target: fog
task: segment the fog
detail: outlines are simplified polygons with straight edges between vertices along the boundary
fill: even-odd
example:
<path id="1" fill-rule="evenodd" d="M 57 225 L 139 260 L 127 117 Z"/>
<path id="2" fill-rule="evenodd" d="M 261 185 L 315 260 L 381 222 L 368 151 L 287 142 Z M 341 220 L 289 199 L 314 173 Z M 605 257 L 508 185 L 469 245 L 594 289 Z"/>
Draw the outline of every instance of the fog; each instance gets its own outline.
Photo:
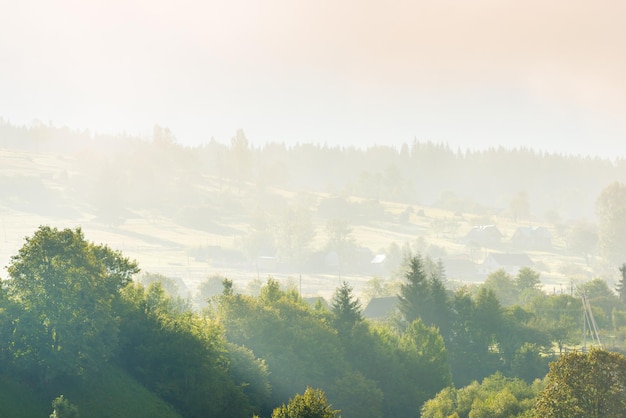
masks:
<path id="1" fill-rule="evenodd" d="M 257 148 L 242 130 L 236 131 L 228 142 L 212 141 L 202 146 L 190 147 L 179 144 L 173 131 L 156 125 L 150 137 L 96 135 L 40 123 L 21 127 L 4 121 L 0 126 L 2 201 L 0 205 L 0 256 L 4 266 L 39 225 L 82 228 L 88 240 L 105 243 L 138 261 L 144 273 L 169 277 L 182 296 L 197 301 L 198 286 L 212 277 L 230 277 L 239 292 L 255 294 L 267 277 L 274 277 L 285 287 L 297 288 L 304 297 L 329 297 L 344 279 L 350 283 L 363 300 L 396 292 L 392 284 L 400 278 L 403 257 L 417 252 L 445 266 L 449 288 L 482 281 L 498 267 L 513 273 L 525 263 L 540 273 L 545 290 L 551 292 L 600 276 L 612 284 L 618 268 L 598 250 L 596 203 L 601 192 L 615 181 L 626 182 L 626 166 L 623 161 L 538 152 L 528 148 L 514 149 L 501 148 L 463 152 L 438 143 L 410 142 L 399 147 L 385 146 L 356 148 L 309 144 L 289 145 L 274 143 Z M 500 253 L 514 258 L 509 264 L 496 257 Z"/>
<path id="2" fill-rule="evenodd" d="M 471 2 L 443 1 L 341 2 L 320 1 L 305 5 L 279 0 L 251 4 L 247 1 L 92 1 L 88 2 L 27 0 L 4 5 L 0 26 L 0 116 L 17 124 L 30 124 L 33 119 L 101 133 L 149 136 L 155 123 L 171 127 L 180 142 L 187 145 L 207 144 L 212 137 L 227 144 L 236 129 L 244 128 L 254 146 L 262 146 L 270 142 L 331 144 L 345 146 L 400 145 L 415 139 L 449 144 L 453 149 L 527 146 L 539 151 L 624 158 L 626 86 L 624 4 L 618 1 L 528 1 L 521 4 L 483 0 Z"/>

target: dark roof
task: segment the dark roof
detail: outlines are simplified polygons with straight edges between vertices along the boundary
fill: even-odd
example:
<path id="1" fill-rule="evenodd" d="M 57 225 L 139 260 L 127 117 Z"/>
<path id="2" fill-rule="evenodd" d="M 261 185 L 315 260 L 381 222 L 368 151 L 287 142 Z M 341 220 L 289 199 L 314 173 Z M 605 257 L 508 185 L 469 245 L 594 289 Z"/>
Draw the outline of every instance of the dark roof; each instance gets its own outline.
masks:
<path id="1" fill-rule="evenodd" d="M 363 312 L 363 316 L 368 319 L 382 319 L 390 317 L 397 309 L 397 307 L 399 300 L 397 296 L 390 296 L 386 297 L 382 297 L 374 298 L 369 302 L 367 306 Z"/>

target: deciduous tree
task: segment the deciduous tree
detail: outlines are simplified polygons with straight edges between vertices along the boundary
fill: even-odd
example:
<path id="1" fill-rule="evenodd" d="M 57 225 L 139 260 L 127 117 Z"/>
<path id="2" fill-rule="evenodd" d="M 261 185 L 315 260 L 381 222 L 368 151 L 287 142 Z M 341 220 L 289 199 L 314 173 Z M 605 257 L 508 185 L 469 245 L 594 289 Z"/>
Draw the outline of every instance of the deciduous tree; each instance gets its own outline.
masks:
<path id="1" fill-rule="evenodd" d="M 598 230 L 599 236 L 599 245 L 601 254 L 610 261 L 616 263 L 622 261 L 624 255 L 623 250 L 626 246 L 626 185 L 619 182 L 614 182 L 603 190 L 597 199 L 596 204 L 596 212 L 598 219 L 599 226 Z"/>
<path id="2" fill-rule="evenodd" d="M 548 417 L 593 418 L 623 417 L 626 410 L 626 357 L 618 353 L 613 353 L 598 349 L 592 349 L 589 353 L 573 352 L 560 356 L 558 360 L 550 365 L 550 371 L 547 376 L 548 382 L 546 387 L 541 394 L 534 410 L 535 416 Z"/>
<path id="3" fill-rule="evenodd" d="M 103 245 L 96 245 L 86 241 L 80 228 L 63 230 L 42 226 L 30 237 L 26 238 L 25 244 L 12 259 L 8 269 L 10 280 L 6 281 L 7 295 L 20 304 L 26 317 L 34 320 L 31 324 L 36 329 L 20 330 L 23 324 L 18 320 L 16 333 L 23 336 L 24 351 L 15 354 L 19 357 L 29 357 L 43 366 L 42 379 L 50 377 L 49 372 L 72 375 L 81 374 L 87 369 L 95 369 L 111 355 L 116 344 L 118 331 L 116 316 L 111 305 L 121 288 L 126 285 L 139 270 L 136 263 Z"/>
<path id="4" fill-rule="evenodd" d="M 303 395 L 298 394 L 290 400 L 288 404 L 275 409 L 272 414 L 272 418 L 335 418 L 340 411 L 331 409 L 333 408 L 327 401 L 325 393 L 321 390 L 307 387 Z"/>
<path id="5" fill-rule="evenodd" d="M 49 418 L 79 418 L 79 414 L 78 407 L 70 403 L 69 400 L 62 395 L 58 396 L 60 397 L 55 398 L 52 402 L 53 411 Z"/>

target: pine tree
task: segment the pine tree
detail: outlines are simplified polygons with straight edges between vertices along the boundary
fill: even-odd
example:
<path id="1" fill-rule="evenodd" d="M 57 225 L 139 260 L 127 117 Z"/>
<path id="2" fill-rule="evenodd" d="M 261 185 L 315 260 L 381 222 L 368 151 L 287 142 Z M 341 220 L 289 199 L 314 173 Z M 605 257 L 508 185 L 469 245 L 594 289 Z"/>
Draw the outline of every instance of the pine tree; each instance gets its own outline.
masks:
<path id="1" fill-rule="evenodd" d="M 429 289 L 427 276 L 424 270 L 424 265 L 420 254 L 410 257 L 409 264 L 409 268 L 405 276 L 407 282 L 400 285 L 399 304 L 399 308 L 402 315 L 406 322 L 410 323 L 416 319 L 421 317 L 427 304 L 429 296 Z"/>
<path id="2" fill-rule="evenodd" d="M 353 294 L 353 288 L 348 283 L 344 281 L 341 286 L 336 291 L 332 301 L 332 311 L 334 315 L 335 326 L 341 334 L 352 329 L 355 325 L 363 320 L 362 314 L 362 310 L 360 302 Z"/>

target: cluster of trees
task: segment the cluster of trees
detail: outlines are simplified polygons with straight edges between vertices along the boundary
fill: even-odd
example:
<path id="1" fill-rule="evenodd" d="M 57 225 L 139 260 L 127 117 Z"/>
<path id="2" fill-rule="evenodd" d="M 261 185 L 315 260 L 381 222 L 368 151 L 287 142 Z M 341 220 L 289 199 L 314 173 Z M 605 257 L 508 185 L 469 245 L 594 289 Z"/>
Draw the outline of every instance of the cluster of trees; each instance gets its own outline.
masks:
<path id="1" fill-rule="evenodd" d="M 459 389 L 449 386 L 424 404 L 420 414 L 424 418 L 453 417 L 463 418 L 480 417 L 505 418 L 558 417 L 576 417 L 580 418 L 597 417 L 623 417 L 626 404 L 626 357 L 622 354 L 595 348 L 588 352 L 575 351 L 561 356 L 550 365 L 550 370 L 544 379 L 538 379 L 531 384 L 516 378 L 507 378 L 498 373 L 484 379 L 481 383 L 476 382 Z"/>
<path id="2" fill-rule="evenodd" d="M 265 416 L 287 413 L 273 410 L 293 396 L 294 388 L 320 387 L 343 412 L 341 416 L 408 416 L 418 414 L 421 404 L 451 383 L 444 342 L 438 331 L 415 318 L 401 330 L 364 321 L 359 303 L 348 284 L 344 283 L 337 291 L 331 307 L 309 307 L 294 290 L 282 290 L 275 280 L 269 279 L 258 297 L 236 294 L 229 279 L 224 281 L 222 292 L 202 315 L 191 311 L 186 304 L 166 296 L 158 277 L 144 277 L 144 281 L 153 281 L 147 287 L 131 280 L 139 271 L 137 264 L 111 248 L 86 241 L 80 229 L 58 229 L 44 226 L 39 228 L 12 259 L 8 268 L 9 278 L 2 282 L 0 330 L 4 338 L 0 353 L 5 372 L 38 387 L 53 387 L 61 381 L 78 381 L 95 379 L 109 367 L 120 367 L 187 417 L 205 416 L 248 417 L 255 413 Z M 62 399 L 54 404 L 59 411 L 68 405 Z"/>
<path id="3" fill-rule="evenodd" d="M 143 190 L 136 183 L 150 186 L 149 179 L 165 180 L 174 174 L 191 181 L 199 181 L 203 175 L 215 176 L 226 181 L 243 182 L 311 190 L 344 191 L 366 198 L 407 202 L 434 203 L 444 190 L 458 196 L 450 210 L 507 206 L 526 192 L 529 210 L 540 216 L 549 210 L 558 209 L 566 217 L 590 216 L 593 212 L 593 201 L 580 206 L 584 196 L 597 196 L 603 187 L 616 179 L 626 181 L 625 162 L 536 152 L 530 149 L 512 149 L 498 148 L 476 151 L 453 150 L 446 145 L 427 142 L 409 141 L 398 149 L 386 146 L 377 146 L 366 149 L 346 148 L 315 144 L 299 144 L 290 146 L 280 143 L 267 144 L 262 147 L 253 147 L 242 130 L 237 131 L 230 140 L 224 138 L 220 141 L 208 138 L 205 144 L 191 150 L 176 143 L 174 132 L 156 125 L 150 138 L 96 135 L 36 122 L 29 126 L 15 126 L 0 119 L 0 146 L 34 150 L 54 150 L 58 152 L 77 150 L 92 163 L 98 162 L 89 172 L 101 172 L 116 157 L 120 164 L 109 168 L 131 182 L 129 190 Z M 177 193 L 171 185 L 184 183 L 167 181 L 160 192 Z M 87 152 L 87 146 L 97 149 L 98 153 Z M 202 201 L 188 201 L 189 205 L 202 204 Z M 119 195 L 132 199 L 123 189 Z M 134 170 L 138 176 L 127 176 Z M 158 203 L 167 204 L 164 199 Z"/>
<path id="4" fill-rule="evenodd" d="M 305 303 L 295 289 L 284 289 L 271 277 L 262 286 L 258 296 L 237 294 L 230 279 L 222 279 L 221 294 L 215 295 L 202 313 L 191 311 L 190 304 L 167 295 L 161 283 L 168 281 L 157 275 L 143 275 L 146 286 L 133 280 L 139 271 L 138 264 L 106 246 L 87 242 L 80 229 L 39 228 L 11 260 L 0 294 L 1 373 L 41 388 L 54 387 L 60 382 L 97 380 L 110 367 L 120 368 L 173 407 L 183 417 L 309 417 L 456 416 L 460 417 L 587 416 L 618 416 L 625 406 L 626 360 L 622 355 L 595 349 L 589 353 L 575 352 L 556 357 L 549 355 L 552 345 L 570 342 L 566 334 L 581 311 L 567 295 L 545 295 L 537 291 L 538 274 L 524 268 L 514 279 L 500 273 L 473 292 L 464 287 L 453 292 L 445 288 L 445 275 L 440 265 L 425 263 L 419 254 L 410 256 L 398 296 L 399 316 L 390 322 L 375 323 L 364 320 L 361 305 L 351 286 L 345 282 L 336 290 L 330 306 Z M 76 416 L 87 413 L 78 399 L 58 397 L 53 401 L 53 416 Z M 602 322 L 602 310 L 621 300 L 608 298 L 606 285 L 594 280 L 584 290 L 600 307 L 598 318 Z M 500 304 L 493 283 L 509 283 L 525 306 Z"/>
<path id="5" fill-rule="evenodd" d="M 281 290 L 278 282 L 269 278 L 258 297 L 232 293 L 229 285 L 207 313 L 211 317 L 215 316 L 223 327 L 228 340 L 247 347 L 264 360 L 270 372 L 269 378 L 272 389 L 272 405 L 280 404 L 292 394 L 293 388 L 312 386 L 323 389 L 335 407 L 342 410 L 342 417 L 410 416 L 417 414 L 421 404 L 451 382 L 443 339 L 435 328 L 425 326 L 418 318 L 401 331 L 391 327 L 372 324 L 363 320 L 359 305 L 349 285 L 344 283 L 337 291 L 329 310 L 320 303 L 313 308 L 303 301 L 295 290 Z"/>
<path id="6" fill-rule="evenodd" d="M 454 383 L 460 387 L 499 371 L 508 376 L 518 376 L 529 382 L 546 374 L 550 357 L 543 355 L 549 352 L 552 341 L 551 336 L 535 323 L 535 315 L 518 305 L 504 306 L 488 283 L 473 289 L 462 287 L 453 292 L 445 289 L 445 275 L 441 269 L 433 269 L 428 275 L 423 258 L 419 254 L 410 257 L 404 283 L 400 284 L 399 307 L 404 323 L 419 318 L 427 325 L 436 327 L 444 339 Z M 536 272 L 521 270 L 516 283 L 521 290 L 537 289 Z M 500 277 L 504 272 L 496 272 Z"/>
<path id="7" fill-rule="evenodd" d="M 61 382 L 98 379 L 109 367 L 120 367 L 187 417 L 213 416 L 236 417 L 249 417 L 266 401 L 269 391 L 266 366 L 246 349 L 227 343 L 217 322 L 194 314 L 166 296 L 160 284 L 156 283 L 145 288 L 131 280 L 139 270 L 136 263 L 104 245 L 97 245 L 86 241 L 80 228 L 60 230 L 44 226 L 39 228 L 12 259 L 8 268 L 9 278 L 3 281 L 0 296 L 0 333 L 3 337 L 0 353 L 4 371 L 36 387 L 53 388 Z M 256 379 L 253 385 L 245 379 Z"/>

